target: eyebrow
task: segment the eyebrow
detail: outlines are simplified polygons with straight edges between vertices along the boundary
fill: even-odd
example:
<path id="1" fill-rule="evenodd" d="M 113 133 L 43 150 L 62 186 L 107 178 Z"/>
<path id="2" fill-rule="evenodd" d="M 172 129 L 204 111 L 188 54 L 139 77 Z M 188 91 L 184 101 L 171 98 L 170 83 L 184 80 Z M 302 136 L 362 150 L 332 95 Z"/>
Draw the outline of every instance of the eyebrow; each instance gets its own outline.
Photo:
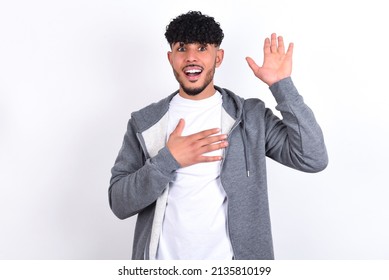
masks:
<path id="1" fill-rule="evenodd" d="M 180 44 L 179 45 L 180 47 L 184 47 L 182 46 L 192 44 L 197 44 L 203 46 L 210 45 L 213 43 L 208 43 L 192 42 L 188 43 L 182 42 L 175 42 Z"/>

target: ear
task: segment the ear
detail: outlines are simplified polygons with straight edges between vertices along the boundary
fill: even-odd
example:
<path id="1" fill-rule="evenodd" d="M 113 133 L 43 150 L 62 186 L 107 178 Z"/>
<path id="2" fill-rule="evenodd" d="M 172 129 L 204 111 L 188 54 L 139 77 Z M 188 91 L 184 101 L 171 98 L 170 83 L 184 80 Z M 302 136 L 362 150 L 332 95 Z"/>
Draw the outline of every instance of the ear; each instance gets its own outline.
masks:
<path id="1" fill-rule="evenodd" d="M 217 50 L 216 59 L 216 67 L 219 67 L 221 64 L 223 60 L 224 56 L 224 51 L 223 49 L 219 49 Z"/>
<path id="2" fill-rule="evenodd" d="M 170 51 L 167 52 L 167 57 L 169 61 L 169 62 L 172 66 L 172 52 Z"/>

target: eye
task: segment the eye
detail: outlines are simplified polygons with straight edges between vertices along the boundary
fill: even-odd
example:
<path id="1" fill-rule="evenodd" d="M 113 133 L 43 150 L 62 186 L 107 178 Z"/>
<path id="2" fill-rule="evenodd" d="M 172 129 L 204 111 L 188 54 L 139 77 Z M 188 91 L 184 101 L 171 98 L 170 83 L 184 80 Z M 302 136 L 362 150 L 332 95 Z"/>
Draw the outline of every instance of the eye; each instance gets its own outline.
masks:
<path id="1" fill-rule="evenodd" d="M 177 51 L 180 52 L 184 52 L 186 50 L 185 47 L 181 46 L 177 48 Z"/>
<path id="2" fill-rule="evenodd" d="M 207 49 L 206 45 L 203 45 L 199 47 L 199 51 L 201 51 L 202 52 L 207 50 Z"/>

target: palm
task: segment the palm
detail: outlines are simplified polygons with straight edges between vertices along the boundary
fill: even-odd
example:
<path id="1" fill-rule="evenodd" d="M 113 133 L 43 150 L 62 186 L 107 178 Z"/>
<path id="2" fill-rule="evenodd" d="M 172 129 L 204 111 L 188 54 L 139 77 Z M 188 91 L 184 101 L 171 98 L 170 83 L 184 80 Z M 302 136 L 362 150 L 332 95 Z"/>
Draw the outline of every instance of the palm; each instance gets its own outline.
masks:
<path id="1" fill-rule="evenodd" d="M 258 66 L 252 58 L 248 57 L 246 59 L 249 65 L 256 77 L 257 77 L 270 86 L 274 83 L 282 79 L 290 76 L 292 71 L 292 65 L 293 43 L 290 43 L 287 51 L 285 52 L 284 42 L 282 37 L 280 35 L 277 39 L 275 32 L 271 35 L 271 39 L 267 38 L 265 39 L 264 48 L 264 61 L 262 67 Z"/>

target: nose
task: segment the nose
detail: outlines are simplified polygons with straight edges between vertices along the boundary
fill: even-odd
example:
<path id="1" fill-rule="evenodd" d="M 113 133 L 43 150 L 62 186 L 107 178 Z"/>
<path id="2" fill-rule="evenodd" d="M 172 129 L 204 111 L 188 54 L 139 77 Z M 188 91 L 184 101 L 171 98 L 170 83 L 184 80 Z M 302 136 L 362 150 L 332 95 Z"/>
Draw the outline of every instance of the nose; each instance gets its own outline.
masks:
<path id="1" fill-rule="evenodd" d="M 191 46 L 187 48 L 186 55 L 186 61 L 189 62 L 193 62 L 197 61 L 198 57 L 197 59 L 197 51 L 195 47 Z"/>

